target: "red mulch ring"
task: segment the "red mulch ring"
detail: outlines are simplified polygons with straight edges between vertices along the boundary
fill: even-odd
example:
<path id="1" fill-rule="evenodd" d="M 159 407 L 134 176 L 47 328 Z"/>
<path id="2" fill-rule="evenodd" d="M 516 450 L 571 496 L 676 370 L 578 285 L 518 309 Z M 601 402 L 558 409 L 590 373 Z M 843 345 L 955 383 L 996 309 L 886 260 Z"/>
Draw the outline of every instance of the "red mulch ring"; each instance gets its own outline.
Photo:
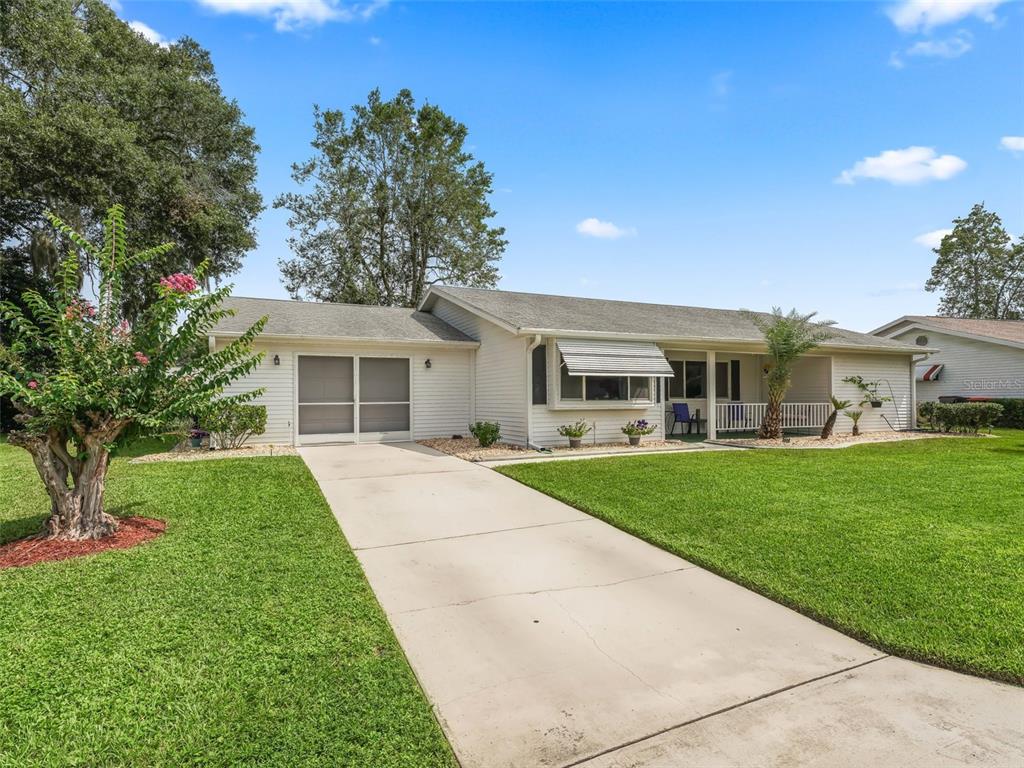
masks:
<path id="1" fill-rule="evenodd" d="M 127 549 L 156 538 L 166 531 L 166 523 L 161 520 L 143 517 L 119 518 L 119 529 L 112 535 L 99 540 L 71 541 L 48 539 L 35 535 L 0 545 L 0 569 L 27 566 L 42 562 L 56 561 L 93 554 L 113 549 Z"/>

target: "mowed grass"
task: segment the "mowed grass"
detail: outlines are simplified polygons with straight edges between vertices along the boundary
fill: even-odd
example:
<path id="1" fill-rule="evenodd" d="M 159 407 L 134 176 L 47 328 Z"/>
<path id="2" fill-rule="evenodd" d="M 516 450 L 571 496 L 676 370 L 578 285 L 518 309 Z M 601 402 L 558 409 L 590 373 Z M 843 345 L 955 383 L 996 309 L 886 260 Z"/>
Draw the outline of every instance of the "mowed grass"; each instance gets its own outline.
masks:
<path id="1" fill-rule="evenodd" d="M 840 450 L 765 450 L 646 456 L 512 465 L 499 471 L 644 539 L 889 652 L 1024 685 L 1024 431 L 1003 431 L 998 438 L 945 438 L 859 446 Z"/>
<path id="2" fill-rule="evenodd" d="M 0 571 L 0 766 L 454 766 L 447 744 L 373 594 L 309 472 L 297 457 L 133 465 L 116 458 L 108 482 L 108 509 L 118 515 L 144 515 L 168 521 L 164 537 L 132 550 L 109 552 L 82 559 Z M 26 453 L 0 443 L 0 542 L 37 530 L 49 505 Z"/>

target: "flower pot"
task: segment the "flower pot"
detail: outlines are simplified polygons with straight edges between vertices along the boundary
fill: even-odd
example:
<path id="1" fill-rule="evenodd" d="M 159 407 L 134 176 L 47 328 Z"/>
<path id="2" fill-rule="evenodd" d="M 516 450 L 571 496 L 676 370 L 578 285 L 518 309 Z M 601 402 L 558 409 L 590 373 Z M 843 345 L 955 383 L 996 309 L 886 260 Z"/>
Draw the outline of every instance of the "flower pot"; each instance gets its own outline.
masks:
<path id="1" fill-rule="evenodd" d="M 582 438 L 568 438 L 569 446 L 571 448 L 580 448 L 582 443 Z"/>
<path id="2" fill-rule="evenodd" d="M 202 437 L 190 437 L 190 443 L 191 447 L 196 448 L 200 448 L 202 444 Z"/>
<path id="3" fill-rule="evenodd" d="M 629 444 L 632 446 L 639 446 L 641 441 L 641 435 L 628 435 Z"/>
<path id="4" fill-rule="evenodd" d="M 883 404 L 881 400 L 872 400 L 871 402 L 870 400 L 870 405 L 874 408 L 881 408 Z"/>

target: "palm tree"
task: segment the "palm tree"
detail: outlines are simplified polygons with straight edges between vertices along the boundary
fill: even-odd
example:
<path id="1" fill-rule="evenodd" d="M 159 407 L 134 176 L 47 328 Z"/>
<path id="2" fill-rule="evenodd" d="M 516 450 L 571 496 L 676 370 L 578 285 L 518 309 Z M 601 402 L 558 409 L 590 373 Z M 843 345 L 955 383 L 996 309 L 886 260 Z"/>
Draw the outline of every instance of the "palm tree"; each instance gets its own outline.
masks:
<path id="1" fill-rule="evenodd" d="M 863 414 L 863 411 L 859 410 L 845 410 L 844 415 L 851 419 L 853 422 L 852 436 L 860 436 L 859 424 L 859 420 Z"/>
<path id="2" fill-rule="evenodd" d="M 788 313 L 783 313 L 779 307 L 774 307 L 770 314 L 746 312 L 746 314 L 764 335 L 772 363 L 764 370 L 768 389 L 768 402 L 766 412 L 758 433 L 759 439 L 776 439 L 782 436 L 781 413 L 781 404 L 790 385 L 793 365 L 798 358 L 817 347 L 820 343 L 832 337 L 832 333 L 827 329 L 834 321 L 812 321 L 817 313 L 802 314 L 793 309 Z"/>
<path id="3" fill-rule="evenodd" d="M 837 399 L 833 394 L 830 399 L 833 408 L 821 432 L 821 439 L 828 439 L 832 434 L 839 412 L 850 407 L 853 401 L 841 400 Z"/>

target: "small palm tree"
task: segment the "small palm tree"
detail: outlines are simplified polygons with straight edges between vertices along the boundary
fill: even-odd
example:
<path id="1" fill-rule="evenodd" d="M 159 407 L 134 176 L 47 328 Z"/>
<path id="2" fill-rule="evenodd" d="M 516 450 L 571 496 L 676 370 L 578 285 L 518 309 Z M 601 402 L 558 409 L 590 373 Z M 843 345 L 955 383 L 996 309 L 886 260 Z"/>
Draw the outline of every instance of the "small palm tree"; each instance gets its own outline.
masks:
<path id="1" fill-rule="evenodd" d="M 792 366 L 799 357 L 809 352 L 834 335 L 827 329 L 834 321 L 813 321 L 817 313 L 801 314 L 794 309 L 784 314 L 779 307 L 774 307 L 770 314 L 746 312 L 747 316 L 764 335 L 771 361 L 764 374 L 768 388 L 768 402 L 766 412 L 758 433 L 759 439 L 776 439 L 782 436 L 781 405 L 791 382 Z"/>
<path id="2" fill-rule="evenodd" d="M 852 436 L 856 436 L 860 435 L 859 424 L 859 420 L 863 414 L 863 411 L 859 410 L 845 410 L 844 415 L 851 419 L 853 422 Z"/>
<path id="3" fill-rule="evenodd" d="M 832 434 L 839 412 L 850 407 L 853 403 L 850 401 L 837 399 L 833 394 L 830 399 L 833 408 L 821 432 L 821 439 L 828 439 Z"/>

